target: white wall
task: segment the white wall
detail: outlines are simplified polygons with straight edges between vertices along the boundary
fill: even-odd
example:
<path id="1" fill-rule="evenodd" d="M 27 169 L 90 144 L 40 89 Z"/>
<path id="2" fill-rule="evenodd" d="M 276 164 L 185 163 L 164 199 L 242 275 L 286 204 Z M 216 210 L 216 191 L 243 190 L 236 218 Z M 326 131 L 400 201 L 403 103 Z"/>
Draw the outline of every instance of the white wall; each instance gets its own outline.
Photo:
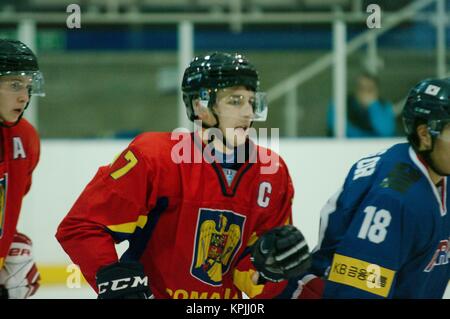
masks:
<path id="1" fill-rule="evenodd" d="M 128 143 L 127 141 L 107 140 L 42 140 L 41 160 L 35 172 L 32 188 L 29 195 L 25 199 L 18 229 L 29 235 L 34 241 L 36 260 L 42 264 L 63 264 L 69 261 L 54 237 L 57 226 L 63 217 L 67 213 L 82 190 L 95 174 L 99 166 L 108 164 Z M 318 236 L 319 214 L 322 206 L 326 201 L 341 185 L 351 165 L 360 158 L 388 147 L 402 140 L 359 140 L 341 141 L 325 139 L 282 139 L 279 146 L 274 147 L 285 160 L 289 168 L 295 186 L 296 194 L 293 205 L 294 217 L 294 224 L 300 228 L 305 235 L 311 248 L 317 243 Z"/>

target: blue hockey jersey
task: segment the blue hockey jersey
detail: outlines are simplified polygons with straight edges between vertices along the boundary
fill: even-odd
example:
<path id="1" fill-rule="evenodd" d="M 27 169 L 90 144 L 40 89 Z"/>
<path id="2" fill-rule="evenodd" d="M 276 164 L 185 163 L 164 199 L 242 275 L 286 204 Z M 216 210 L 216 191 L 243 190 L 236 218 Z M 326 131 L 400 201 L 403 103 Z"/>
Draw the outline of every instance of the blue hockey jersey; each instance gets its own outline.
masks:
<path id="1" fill-rule="evenodd" d="M 324 298 L 442 298 L 450 277 L 449 251 L 450 229 L 450 215 L 447 211 L 448 203 L 447 177 L 437 186 L 432 183 L 426 168 L 408 143 L 394 145 L 389 149 L 362 159 L 353 165 L 345 180 L 343 187 L 330 199 L 322 210 L 319 243 L 313 253 L 312 273 L 327 278 L 324 294 Z"/>

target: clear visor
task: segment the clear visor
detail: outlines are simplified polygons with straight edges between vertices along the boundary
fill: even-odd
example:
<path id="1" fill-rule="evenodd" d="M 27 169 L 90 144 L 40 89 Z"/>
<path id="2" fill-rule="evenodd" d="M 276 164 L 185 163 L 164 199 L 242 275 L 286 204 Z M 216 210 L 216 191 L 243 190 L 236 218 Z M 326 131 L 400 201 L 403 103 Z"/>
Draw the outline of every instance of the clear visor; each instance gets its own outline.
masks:
<path id="1" fill-rule="evenodd" d="M 253 107 L 254 112 L 254 116 L 253 121 L 258 121 L 262 122 L 266 121 L 268 112 L 268 106 L 267 93 L 265 92 L 257 92 L 255 95 L 255 99 Z"/>
<path id="2" fill-rule="evenodd" d="M 11 71 L 7 72 L 0 72 L 0 82 L 6 82 L 6 88 L 14 92 L 18 92 L 22 90 L 28 90 L 30 95 L 39 96 L 45 96 L 44 87 L 44 79 L 42 73 L 39 71 Z"/>
<path id="3" fill-rule="evenodd" d="M 433 122 L 431 126 L 432 133 L 434 130 L 433 126 L 435 126 L 436 136 L 437 138 L 442 140 L 446 142 L 450 142 L 450 119 L 445 120 L 435 121 L 435 125 Z"/>
<path id="4" fill-rule="evenodd" d="M 266 121 L 268 112 L 267 94 L 264 92 L 258 92 L 249 94 L 247 93 L 241 93 L 238 91 L 233 91 L 226 89 L 221 89 L 221 95 L 216 97 L 222 102 L 241 111 L 237 113 L 235 112 L 225 116 L 229 117 L 238 118 L 249 117 L 251 121 L 256 121 L 261 122 Z M 210 99 L 210 91 L 206 89 L 200 91 L 200 105 L 205 109 L 208 107 Z"/>

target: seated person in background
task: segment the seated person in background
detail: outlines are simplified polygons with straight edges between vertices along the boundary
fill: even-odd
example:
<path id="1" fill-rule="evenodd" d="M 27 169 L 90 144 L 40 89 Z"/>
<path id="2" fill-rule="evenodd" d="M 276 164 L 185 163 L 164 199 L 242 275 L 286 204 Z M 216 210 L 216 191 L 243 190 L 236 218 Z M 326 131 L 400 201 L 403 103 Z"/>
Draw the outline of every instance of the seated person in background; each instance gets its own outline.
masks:
<path id="1" fill-rule="evenodd" d="M 395 130 L 395 115 L 393 111 L 393 107 L 391 103 L 380 98 L 379 93 L 378 81 L 376 77 L 366 72 L 359 75 L 357 79 L 354 92 L 347 97 L 347 118 L 346 137 L 387 137 L 394 136 Z M 332 101 L 328 107 L 327 120 L 327 136 L 334 136 L 335 105 Z"/>

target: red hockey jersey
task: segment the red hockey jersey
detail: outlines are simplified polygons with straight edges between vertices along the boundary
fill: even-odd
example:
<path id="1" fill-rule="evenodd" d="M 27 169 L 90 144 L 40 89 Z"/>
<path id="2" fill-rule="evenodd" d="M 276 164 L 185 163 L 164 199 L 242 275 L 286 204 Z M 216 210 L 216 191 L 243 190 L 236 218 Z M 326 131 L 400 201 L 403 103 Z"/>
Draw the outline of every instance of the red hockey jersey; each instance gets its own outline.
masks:
<path id="1" fill-rule="evenodd" d="M 179 140 L 173 140 L 170 133 L 145 133 L 136 138 L 111 165 L 101 167 L 59 226 L 56 237 L 73 261 L 78 264 L 87 280 L 95 288 L 95 274 L 99 268 L 118 261 L 114 243 L 129 239 L 129 248 L 120 259 L 125 260 L 140 260 L 149 278 L 150 288 L 157 298 L 241 298 L 243 292 L 250 297 L 270 298 L 275 296 L 285 287 L 285 283 L 258 285 L 253 284 L 251 278 L 255 271 L 250 260 L 250 247 L 262 233 L 274 227 L 291 223 L 291 207 L 294 190 L 286 165 L 280 157 L 271 151 L 251 143 L 251 153 L 247 160 L 239 169 L 230 183 L 220 165 L 208 157 L 207 149 L 195 133 L 184 133 L 179 135 Z M 262 173 L 269 165 L 277 168 L 268 174 Z"/>
<path id="2" fill-rule="evenodd" d="M 40 153 L 40 142 L 38 134 L 31 124 L 22 118 L 16 126 L 9 128 L 0 127 L 0 268 L 2 267 L 15 233 L 23 198 L 30 189 L 33 171 L 37 165 Z"/>

